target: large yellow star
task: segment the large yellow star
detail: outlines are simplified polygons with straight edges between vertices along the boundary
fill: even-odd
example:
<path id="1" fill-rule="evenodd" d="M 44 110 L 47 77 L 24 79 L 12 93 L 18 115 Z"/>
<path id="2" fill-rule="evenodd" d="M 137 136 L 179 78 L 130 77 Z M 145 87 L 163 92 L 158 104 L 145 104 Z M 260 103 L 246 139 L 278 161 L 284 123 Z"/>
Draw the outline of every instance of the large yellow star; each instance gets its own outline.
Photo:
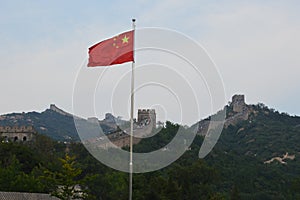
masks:
<path id="1" fill-rule="evenodd" d="M 125 35 L 123 39 L 122 37 L 122 43 L 125 44 L 123 43 L 128 43 L 128 39 L 130 39 Z"/>

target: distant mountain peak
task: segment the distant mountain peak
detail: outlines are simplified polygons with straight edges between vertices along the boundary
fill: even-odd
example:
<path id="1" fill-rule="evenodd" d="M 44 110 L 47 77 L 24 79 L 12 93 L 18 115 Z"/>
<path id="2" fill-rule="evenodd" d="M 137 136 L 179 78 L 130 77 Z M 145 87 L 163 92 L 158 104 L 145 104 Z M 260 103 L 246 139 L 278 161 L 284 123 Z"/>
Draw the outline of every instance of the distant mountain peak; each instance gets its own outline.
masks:
<path id="1" fill-rule="evenodd" d="M 73 117 L 73 115 L 67 112 L 66 112 L 63 110 L 59 108 L 54 104 L 50 104 L 50 110 L 51 110 L 65 116 L 68 116 Z"/>

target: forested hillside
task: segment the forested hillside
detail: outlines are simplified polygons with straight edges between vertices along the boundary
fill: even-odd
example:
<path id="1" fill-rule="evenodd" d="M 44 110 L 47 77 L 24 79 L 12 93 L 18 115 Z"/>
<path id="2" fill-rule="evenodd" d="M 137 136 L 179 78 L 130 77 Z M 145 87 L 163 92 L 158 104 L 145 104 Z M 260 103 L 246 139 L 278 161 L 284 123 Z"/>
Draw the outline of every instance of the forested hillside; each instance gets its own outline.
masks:
<path id="1" fill-rule="evenodd" d="M 251 105 L 252 111 L 247 120 L 243 120 L 224 129 L 216 146 L 205 159 L 198 159 L 198 153 L 203 140 L 203 136 L 196 136 L 190 150 L 186 151 L 182 157 L 168 167 L 155 172 L 133 175 L 133 198 L 138 200 L 173 199 L 195 199 L 300 199 L 300 164 L 299 160 L 300 124 L 300 117 L 290 116 L 285 113 L 280 113 L 261 104 Z M 18 191 L 50 193 L 54 195 L 59 195 L 58 189 L 65 185 L 81 185 L 81 197 L 87 199 L 128 199 L 128 174 L 110 169 L 95 159 L 87 152 L 82 144 L 72 142 L 67 144 L 53 140 L 39 133 L 35 141 L 22 143 L 0 143 L 0 191 Z M 180 125 L 167 122 L 162 130 L 156 135 L 150 138 L 144 139 L 138 144 L 134 146 L 135 152 L 147 152 L 161 147 L 168 143 L 175 135 Z M 231 111 L 231 106 L 227 106 L 229 115 Z M 71 193 L 66 186 L 66 195 Z"/>

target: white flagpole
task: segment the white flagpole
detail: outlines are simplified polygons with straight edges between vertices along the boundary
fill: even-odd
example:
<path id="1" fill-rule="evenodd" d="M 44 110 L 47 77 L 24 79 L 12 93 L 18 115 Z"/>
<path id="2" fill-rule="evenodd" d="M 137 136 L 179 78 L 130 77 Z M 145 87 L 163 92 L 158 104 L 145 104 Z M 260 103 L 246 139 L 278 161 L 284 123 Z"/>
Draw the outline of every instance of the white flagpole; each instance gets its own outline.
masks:
<path id="1" fill-rule="evenodd" d="M 132 65 L 131 85 L 131 105 L 130 116 L 130 120 L 131 124 L 130 125 L 130 152 L 129 171 L 130 171 L 129 178 L 129 200 L 132 200 L 132 191 L 133 173 L 133 121 L 134 103 L 134 74 L 135 60 L 133 60 Z M 132 38 L 135 40 L 135 19 L 132 19 L 132 25 L 134 37 Z M 135 55 L 135 42 L 134 40 L 133 43 L 133 58 Z"/>

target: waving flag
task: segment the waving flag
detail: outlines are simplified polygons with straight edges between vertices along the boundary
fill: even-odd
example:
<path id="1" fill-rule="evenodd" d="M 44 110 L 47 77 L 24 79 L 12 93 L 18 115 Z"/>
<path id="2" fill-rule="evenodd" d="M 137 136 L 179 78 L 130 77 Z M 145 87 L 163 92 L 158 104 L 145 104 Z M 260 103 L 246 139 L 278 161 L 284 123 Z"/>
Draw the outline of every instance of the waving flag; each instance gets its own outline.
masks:
<path id="1" fill-rule="evenodd" d="M 134 30 L 126 32 L 120 34 L 116 36 L 100 42 L 94 45 L 89 48 L 89 58 L 88 67 L 103 66 L 107 66 L 111 65 L 124 63 L 127 62 L 134 61 L 133 51 L 134 45 Z"/>

